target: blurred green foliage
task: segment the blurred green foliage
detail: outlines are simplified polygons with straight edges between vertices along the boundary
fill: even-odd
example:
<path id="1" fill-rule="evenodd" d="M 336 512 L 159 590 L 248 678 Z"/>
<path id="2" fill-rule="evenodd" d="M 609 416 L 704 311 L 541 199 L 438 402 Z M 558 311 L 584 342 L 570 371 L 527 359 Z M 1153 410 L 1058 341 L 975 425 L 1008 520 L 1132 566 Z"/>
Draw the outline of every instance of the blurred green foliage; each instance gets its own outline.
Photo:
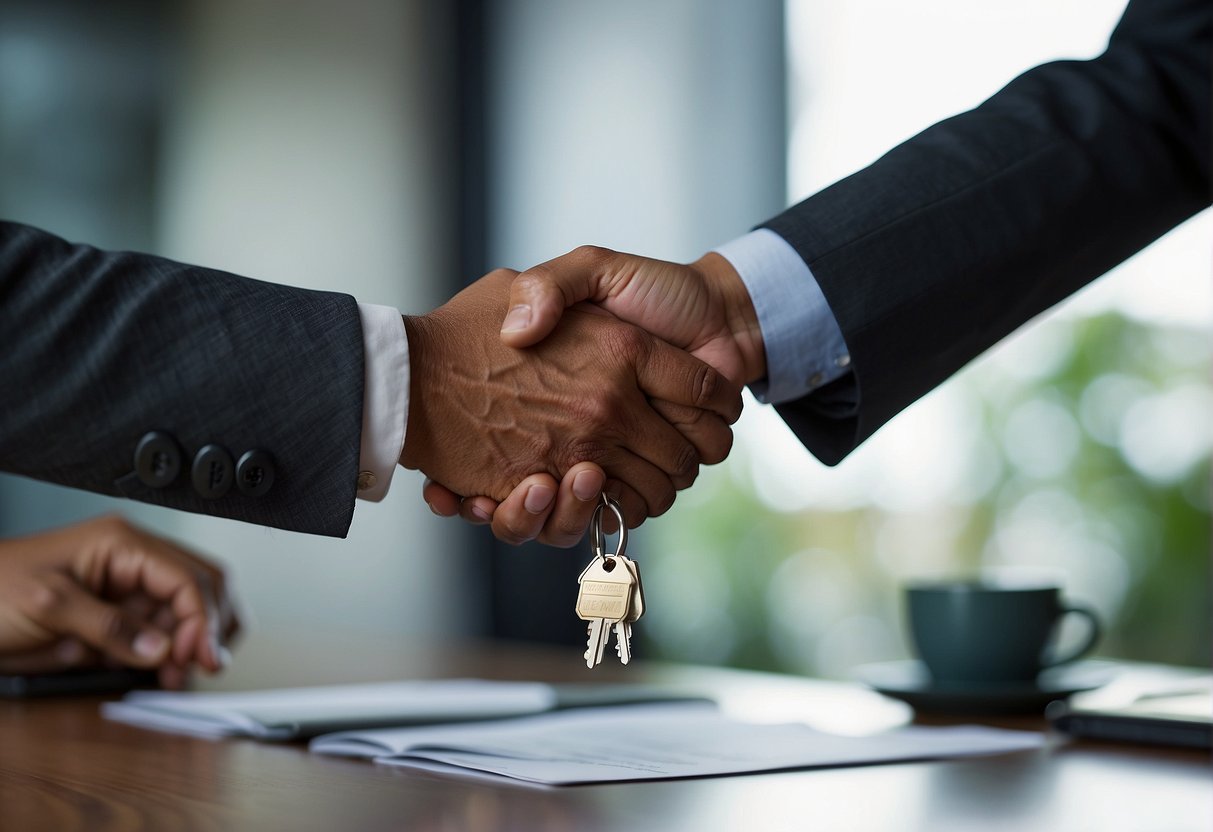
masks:
<path id="1" fill-rule="evenodd" d="M 1044 332 L 1017 336 L 1035 342 L 1030 371 L 997 357 L 984 357 L 949 382 L 967 403 L 967 419 L 979 419 L 988 454 L 973 456 L 973 490 L 907 512 L 881 508 L 875 499 L 845 510 L 782 510 L 764 501 L 754 479 L 763 473 L 755 448 L 740 440 L 728 462 L 706 471 L 666 516 L 648 524 L 635 550 L 644 568 L 649 611 L 642 627 L 648 656 L 841 677 L 857 664 L 909 656 L 901 625 L 901 585 L 917 573 L 962 575 L 997 566 L 1055 567 L 1068 596 L 1095 605 L 1108 625 L 1098 653 L 1110 657 L 1204 665 L 1210 657 L 1210 400 L 1210 343 L 1203 329 L 1159 329 L 1110 312 L 1096 317 L 1050 320 Z M 828 484 L 834 472 L 806 459 L 806 472 Z"/>

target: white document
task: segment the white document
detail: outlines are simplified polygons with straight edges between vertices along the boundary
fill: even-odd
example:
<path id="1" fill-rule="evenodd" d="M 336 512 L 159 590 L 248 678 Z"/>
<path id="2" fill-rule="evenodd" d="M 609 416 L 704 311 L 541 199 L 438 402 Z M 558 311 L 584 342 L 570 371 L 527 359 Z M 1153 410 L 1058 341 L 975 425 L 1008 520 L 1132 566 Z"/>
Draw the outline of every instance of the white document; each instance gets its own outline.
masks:
<path id="1" fill-rule="evenodd" d="M 557 705 L 557 689 L 542 683 L 467 679 L 459 680 L 423 680 L 225 693 L 134 691 L 121 701 L 103 704 L 102 713 L 107 718 L 147 728 L 209 737 L 248 736 L 264 739 L 286 739 L 310 737 L 322 733 L 359 727 L 494 719 L 546 712 Z"/>
<path id="2" fill-rule="evenodd" d="M 380 764 L 438 770 L 470 776 L 492 775 L 536 784 L 563 785 L 691 777 L 997 754 L 1039 748 L 1044 742 L 1043 734 L 971 726 L 949 727 L 909 727 L 867 737 L 841 736 L 819 732 L 802 724 L 748 724 L 730 719 L 708 704 L 665 704 L 583 709 L 477 724 L 344 732 L 315 738 L 309 747 L 316 753 L 373 758 Z"/>

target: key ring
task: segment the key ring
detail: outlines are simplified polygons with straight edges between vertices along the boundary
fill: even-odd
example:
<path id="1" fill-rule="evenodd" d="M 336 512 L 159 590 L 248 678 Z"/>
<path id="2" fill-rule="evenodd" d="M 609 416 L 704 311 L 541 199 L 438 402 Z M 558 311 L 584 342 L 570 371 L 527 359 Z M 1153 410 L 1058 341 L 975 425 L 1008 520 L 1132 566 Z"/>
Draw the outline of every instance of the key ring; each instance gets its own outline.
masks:
<path id="1" fill-rule="evenodd" d="M 595 555 L 605 561 L 607 557 L 605 550 L 605 535 L 602 529 L 602 515 L 604 509 L 608 509 L 614 513 L 618 521 L 619 527 L 619 544 L 614 556 L 622 556 L 626 548 L 628 532 L 619 503 L 604 492 L 601 496 L 601 501 L 595 509 L 591 522 L 592 546 Z"/>

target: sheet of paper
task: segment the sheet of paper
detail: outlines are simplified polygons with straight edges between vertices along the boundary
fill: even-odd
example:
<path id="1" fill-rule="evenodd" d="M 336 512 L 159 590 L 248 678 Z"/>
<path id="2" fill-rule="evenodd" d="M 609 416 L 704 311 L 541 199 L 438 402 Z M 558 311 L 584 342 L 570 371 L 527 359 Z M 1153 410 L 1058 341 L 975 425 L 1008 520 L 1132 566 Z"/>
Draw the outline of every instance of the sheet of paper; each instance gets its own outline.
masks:
<path id="1" fill-rule="evenodd" d="M 315 727 L 332 732 L 343 726 L 449 722 L 473 719 L 491 719 L 544 712 L 556 705 L 556 691 L 548 684 L 464 679 L 460 680 L 424 680 L 240 692 L 206 693 L 150 691 L 133 691 L 120 702 L 103 704 L 103 714 L 108 718 L 144 727 L 211 737 L 241 735 L 272 739 L 315 735 Z"/>
<path id="2" fill-rule="evenodd" d="M 493 775 L 539 784 L 562 785 L 690 777 L 996 754 L 1038 748 L 1045 742 L 1041 733 L 1008 731 L 975 726 L 945 727 L 910 727 L 868 737 L 840 736 L 823 733 L 801 724 L 759 725 L 733 721 L 709 705 L 664 704 L 578 710 L 480 724 L 351 732 L 319 737 L 310 745 L 314 752 L 375 758 L 380 764 Z"/>

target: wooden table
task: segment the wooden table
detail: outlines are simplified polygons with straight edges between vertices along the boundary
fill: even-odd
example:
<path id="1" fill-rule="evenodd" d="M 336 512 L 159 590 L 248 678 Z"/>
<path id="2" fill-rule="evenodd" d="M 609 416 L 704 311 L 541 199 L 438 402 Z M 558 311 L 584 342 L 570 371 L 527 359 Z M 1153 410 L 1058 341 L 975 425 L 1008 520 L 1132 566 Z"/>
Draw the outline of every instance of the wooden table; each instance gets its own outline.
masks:
<path id="1" fill-rule="evenodd" d="M 646 832 L 812 829 L 939 830 L 1213 830 L 1213 781 L 1207 753 L 1055 740 L 1043 751 L 964 761 L 903 764 L 721 778 L 543 790 L 462 780 L 307 754 L 302 746 L 261 744 L 245 740 L 211 741 L 154 733 L 101 720 L 95 697 L 44 701 L 0 702 L 0 831 L 69 830 L 420 830 L 622 830 Z M 203 687 L 230 689 L 399 678 L 461 676 L 569 681 L 640 680 L 684 684 L 715 694 L 729 711 L 775 720 L 804 719 L 818 727 L 855 731 L 907 721 L 909 709 L 854 686 L 744 671 L 643 665 L 587 671 L 569 651 L 501 644 L 425 647 L 351 637 L 290 644 L 264 635 L 249 640 L 224 678 Z M 1013 727 L 1043 729 L 1043 720 L 1024 718 L 993 723 Z"/>

